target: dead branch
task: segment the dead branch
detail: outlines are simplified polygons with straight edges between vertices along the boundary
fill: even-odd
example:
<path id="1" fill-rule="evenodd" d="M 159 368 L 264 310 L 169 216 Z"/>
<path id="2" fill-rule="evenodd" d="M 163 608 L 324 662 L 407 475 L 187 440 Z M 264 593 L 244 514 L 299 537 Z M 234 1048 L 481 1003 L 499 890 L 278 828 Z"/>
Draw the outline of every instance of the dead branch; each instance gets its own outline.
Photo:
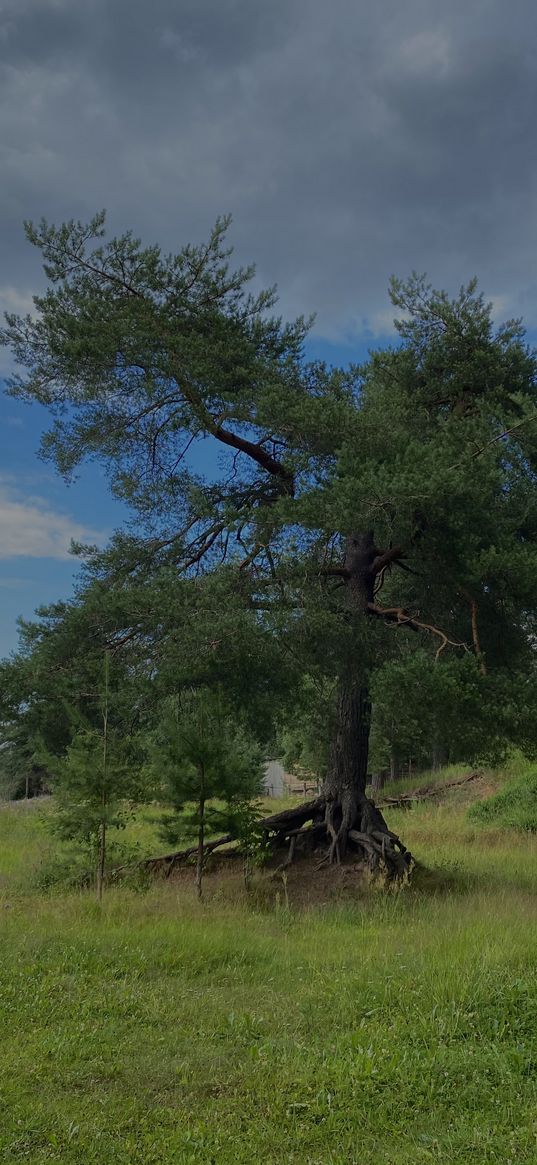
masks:
<path id="1" fill-rule="evenodd" d="M 468 650 L 467 644 L 462 641 L 454 641 L 441 629 L 430 623 L 426 623 L 414 616 L 409 615 L 402 607 L 383 608 L 374 602 L 368 602 L 367 607 L 368 613 L 399 626 L 405 626 L 414 631 L 426 631 L 440 638 L 440 643 L 435 656 L 436 661 L 447 645 Z"/>
<path id="2" fill-rule="evenodd" d="M 470 606 L 471 615 L 472 638 L 475 654 L 479 665 L 479 669 L 482 675 L 487 676 L 487 671 L 484 656 L 481 649 L 479 636 L 478 623 L 478 609 L 477 602 L 473 596 L 463 587 L 459 587 L 460 594 L 466 599 Z"/>
<path id="3" fill-rule="evenodd" d="M 161 867 L 166 868 L 168 872 L 177 864 L 198 853 L 198 844 L 186 849 L 151 858 L 143 859 L 135 864 L 135 868 L 140 868 L 149 870 Z M 215 849 L 232 842 L 236 840 L 232 834 L 227 834 L 203 846 L 205 855 L 212 853 Z M 113 875 L 116 876 L 128 869 L 132 869 L 132 865 L 126 864 L 114 869 Z"/>

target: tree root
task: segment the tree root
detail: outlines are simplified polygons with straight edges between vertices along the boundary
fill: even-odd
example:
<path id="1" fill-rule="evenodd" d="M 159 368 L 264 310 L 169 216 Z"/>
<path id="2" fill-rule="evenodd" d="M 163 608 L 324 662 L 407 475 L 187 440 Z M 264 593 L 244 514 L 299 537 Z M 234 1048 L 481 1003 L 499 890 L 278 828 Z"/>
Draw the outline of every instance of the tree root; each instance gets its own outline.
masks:
<path id="1" fill-rule="evenodd" d="M 320 797 L 313 801 L 262 819 L 259 825 L 266 847 L 275 853 L 285 848 L 287 852 L 283 862 L 277 867 L 279 871 L 286 869 L 305 852 L 326 849 L 316 868 L 326 865 L 339 864 L 349 856 L 351 851 L 361 858 L 371 872 L 380 874 L 390 881 L 405 881 L 412 865 L 411 855 L 397 836 L 389 830 L 380 811 L 372 801 L 365 800 L 360 807 L 359 817 L 349 826 L 343 823 L 343 815 L 339 804 Z M 137 863 L 137 867 L 169 877 L 175 867 L 187 861 L 197 853 L 197 845 L 183 850 L 143 860 Z M 235 840 L 230 833 L 207 843 L 205 850 L 207 855 Z M 240 856 L 240 846 L 227 851 L 226 856 Z M 129 867 L 123 866 L 113 871 L 117 877 Z"/>

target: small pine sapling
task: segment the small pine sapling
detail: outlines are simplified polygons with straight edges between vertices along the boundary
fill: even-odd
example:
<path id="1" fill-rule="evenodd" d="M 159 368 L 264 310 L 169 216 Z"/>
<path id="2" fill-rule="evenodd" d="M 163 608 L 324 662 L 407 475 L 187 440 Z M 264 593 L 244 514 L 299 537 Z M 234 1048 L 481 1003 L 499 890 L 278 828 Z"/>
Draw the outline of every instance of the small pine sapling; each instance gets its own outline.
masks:
<path id="1" fill-rule="evenodd" d="M 198 841 L 195 881 L 197 895 L 201 900 L 208 833 L 227 830 L 231 837 L 240 837 L 242 826 L 246 819 L 245 805 L 261 791 L 262 757 L 260 746 L 247 732 L 225 704 L 220 692 L 199 689 L 187 691 L 169 701 L 152 741 L 152 765 L 164 778 L 163 794 L 174 811 L 164 824 L 166 840 L 175 841 L 194 833 Z"/>
<path id="2" fill-rule="evenodd" d="M 139 779 L 134 765 L 132 744 L 121 723 L 112 713 L 110 686 L 110 663 L 107 651 L 104 658 L 103 677 L 97 697 L 97 715 L 83 719 L 79 711 L 73 715 L 77 723 L 71 741 L 62 758 L 47 756 L 47 764 L 54 777 L 53 786 L 57 809 L 54 826 L 60 836 L 87 844 L 94 859 L 95 886 L 98 901 L 102 901 L 106 872 L 108 830 L 124 828 L 129 811 L 130 802 L 139 791 Z"/>

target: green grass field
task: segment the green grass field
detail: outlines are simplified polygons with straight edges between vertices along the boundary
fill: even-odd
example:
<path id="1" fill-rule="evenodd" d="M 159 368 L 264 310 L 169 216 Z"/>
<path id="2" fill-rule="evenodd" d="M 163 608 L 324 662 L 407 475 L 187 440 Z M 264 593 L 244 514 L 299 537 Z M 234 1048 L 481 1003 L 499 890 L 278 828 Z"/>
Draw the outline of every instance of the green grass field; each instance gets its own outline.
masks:
<path id="1" fill-rule="evenodd" d="M 189 881 L 158 883 L 144 893 L 122 888 L 110 889 L 100 910 L 89 893 L 38 892 L 33 888 L 40 863 L 55 844 L 43 826 L 49 805 L 0 809 L 0 925 L 1 929 L 0 1160 L 6 1162 L 118 1165 L 255 1165 L 419 1165 L 426 1162 L 537 1163 L 537 837 L 473 826 L 466 819 L 468 795 L 458 792 L 444 804 L 427 804 L 389 817 L 421 863 L 412 884 L 397 894 L 364 888 L 356 898 L 300 911 L 276 889 L 248 898 L 237 882 L 212 880 L 207 901 L 198 906 Z M 149 810 L 129 827 L 146 852 L 159 852 L 154 819 Z"/>

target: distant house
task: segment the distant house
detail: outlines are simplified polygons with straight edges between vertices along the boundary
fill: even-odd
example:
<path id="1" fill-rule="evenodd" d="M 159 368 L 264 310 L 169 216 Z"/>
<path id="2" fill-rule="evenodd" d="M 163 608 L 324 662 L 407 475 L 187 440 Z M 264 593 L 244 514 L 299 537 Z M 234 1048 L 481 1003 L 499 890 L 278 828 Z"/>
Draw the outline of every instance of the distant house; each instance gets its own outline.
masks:
<path id="1" fill-rule="evenodd" d="M 301 794 L 305 796 L 315 795 L 319 790 L 319 783 L 313 775 L 306 771 L 299 770 L 292 774 L 286 772 L 279 760 L 271 760 L 266 763 L 263 784 L 263 789 L 265 796 L 274 797 L 281 797 L 287 795 L 295 796 Z"/>
<path id="2" fill-rule="evenodd" d="M 287 791 L 284 768 L 279 760 L 270 760 L 265 765 L 265 771 L 263 781 L 263 790 L 265 795 L 271 797 L 280 797 L 285 795 Z"/>

